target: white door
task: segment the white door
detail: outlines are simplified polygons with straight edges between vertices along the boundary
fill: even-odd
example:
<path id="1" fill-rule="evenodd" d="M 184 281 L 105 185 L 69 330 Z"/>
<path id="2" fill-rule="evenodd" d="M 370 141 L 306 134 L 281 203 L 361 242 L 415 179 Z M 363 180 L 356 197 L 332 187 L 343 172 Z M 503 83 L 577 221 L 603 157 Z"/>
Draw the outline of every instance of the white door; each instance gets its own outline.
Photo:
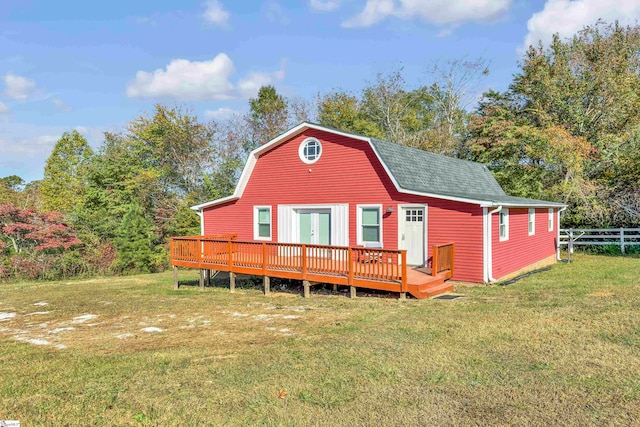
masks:
<path id="1" fill-rule="evenodd" d="M 399 231 L 400 233 L 400 249 L 407 249 L 407 264 L 414 265 L 423 265 L 426 259 L 425 248 L 425 236 L 426 232 L 425 207 L 403 207 L 401 210 L 401 215 Z"/>

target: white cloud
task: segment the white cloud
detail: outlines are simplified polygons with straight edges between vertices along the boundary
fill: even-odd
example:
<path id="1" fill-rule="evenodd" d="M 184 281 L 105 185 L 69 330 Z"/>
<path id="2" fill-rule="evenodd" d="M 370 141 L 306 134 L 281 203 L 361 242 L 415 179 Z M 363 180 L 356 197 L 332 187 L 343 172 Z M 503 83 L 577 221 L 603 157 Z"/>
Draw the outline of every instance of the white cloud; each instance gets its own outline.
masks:
<path id="1" fill-rule="evenodd" d="M 11 111 L 9 107 L 4 103 L 1 100 L 0 102 L 0 115 L 5 114 L 9 114 Z"/>
<path id="2" fill-rule="evenodd" d="M 290 21 L 289 17 L 285 9 L 278 1 L 274 0 L 270 0 L 264 3 L 263 3 L 265 11 L 266 16 L 269 21 L 273 23 L 279 23 L 282 25 L 287 25 Z"/>
<path id="3" fill-rule="evenodd" d="M 314 9 L 320 11 L 332 11 L 340 6 L 341 0 L 310 0 L 309 5 Z"/>
<path id="4" fill-rule="evenodd" d="M 30 97 L 35 91 L 35 82 L 27 78 L 19 76 L 10 73 L 3 76 L 3 78 L 5 85 L 5 93 L 9 98 L 20 100 L 24 100 Z"/>
<path id="5" fill-rule="evenodd" d="M 231 117 L 240 113 L 239 111 L 224 107 L 221 107 L 215 110 L 207 110 L 204 112 L 204 116 L 209 119 L 216 120 L 223 120 Z"/>
<path id="6" fill-rule="evenodd" d="M 56 109 L 62 112 L 69 112 L 71 111 L 71 107 L 70 107 L 60 99 L 55 98 L 51 100 L 53 104 Z"/>
<path id="7" fill-rule="evenodd" d="M 552 39 L 553 34 L 557 33 L 562 37 L 570 37 L 586 25 L 595 24 L 599 18 L 612 23 L 617 20 L 621 23 L 632 23 L 640 18 L 640 2 L 636 0 L 547 0 L 542 11 L 533 14 L 527 23 L 528 32 L 519 51 L 523 52 L 531 45 L 537 45 L 540 40 L 547 45 Z"/>
<path id="8" fill-rule="evenodd" d="M 52 150 L 60 135 L 47 135 L 24 138 L 13 138 L 5 137 L 0 135 L 0 154 L 4 157 L 12 157 L 27 158 L 38 157 L 44 155 L 48 155 Z"/>
<path id="9" fill-rule="evenodd" d="M 235 70 L 230 58 L 224 53 L 220 53 L 210 61 L 191 61 L 184 59 L 172 60 L 165 70 L 158 69 L 151 73 L 143 71 L 138 71 L 135 80 L 128 85 L 126 92 L 128 97 L 171 97 L 184 100 L 227 100 L 233 98 L 233 86 L 229 79 Z"/>
<path id="10" fill-rule="evenodd" d="M 215 25 L 220 26 L 226 26 L 228 22 L 230 16 L 229 12 L 225 10 L 223 4 L 217 0 L 207 1 L 207 7 L 203 15 L 204 19 L 209 22 Z"/>
<path id="11" fill-rule="evenodd" d="M 369 27 L 389 17 L 395 17 L 405 20 L 417 18 L 428 24 L 447 25 L 458 24 L 469 21 L 478 22 L 485 22 L 495 19 L 508 11 L 511 6 L 512 0 L 377 0 L 367 0 L 365 7 L 359 14 L 341 24 L 346 28 Z"/>
<path id="12" fill-rule="evenodd" d="M 251 72 L 244 78 L 234 85 L 231 81 L 231 77 L 234 72 L 234 66 L 232 60 L 224 53 L 220 53 L 210 61 L 191 61 L 184 59 L 172 60 L 165 69 L 159 69 L 152 72 L 138 71 L 134 80 L 129 83 L 126 92 L 128 97 L 136 98 L 167 97 L 182 100 L 204 101 L 209 100 L 228 100 L 239 97 L 250 97 L 256 95 L 260 86 L 270 84 L 283 79 L 285 74 L 283 62 L 281 69 L 275 72 Z"/>
<path id="13" fill-rule="evenodd" d="M 260 87 L 272 84 L 285 78 L 285 73 L 284 62 L 283 60 L 280 70 L 271 73 L 265 72 L 253 72 L 243 79 L 238 82 L 237 88 L 240 95 L 246 98 L 255 97 L 258 93 Z"/>

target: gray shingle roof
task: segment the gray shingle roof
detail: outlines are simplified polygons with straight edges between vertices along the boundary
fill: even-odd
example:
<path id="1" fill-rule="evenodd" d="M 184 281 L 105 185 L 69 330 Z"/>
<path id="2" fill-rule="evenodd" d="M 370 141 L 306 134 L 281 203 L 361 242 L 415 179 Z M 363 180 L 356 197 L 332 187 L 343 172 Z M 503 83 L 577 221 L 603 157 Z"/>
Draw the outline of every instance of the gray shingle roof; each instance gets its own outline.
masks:
<path id="1" fill-rule="evenodd" d="M 501 204 L 529 206 L 564 206 L 563 204 L 546 201 L 508 196 L 485 165 L 478 163 L 449 157 L 373 138 L 369 138 L 381 159 L 402 189 L 416 192 Z"/>

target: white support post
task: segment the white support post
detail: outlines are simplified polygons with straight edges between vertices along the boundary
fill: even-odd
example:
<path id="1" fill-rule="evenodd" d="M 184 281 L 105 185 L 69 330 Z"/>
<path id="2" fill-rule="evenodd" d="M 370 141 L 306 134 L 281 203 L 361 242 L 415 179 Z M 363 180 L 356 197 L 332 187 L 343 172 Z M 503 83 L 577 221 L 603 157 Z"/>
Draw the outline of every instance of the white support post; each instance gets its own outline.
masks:
<path id="1" fill-rule="evenodd" d="M 620 239 L 621 253 L 624 254 L 625 254 L 625 243 L 624 228 L 621 227 L 620 230 Z"/>

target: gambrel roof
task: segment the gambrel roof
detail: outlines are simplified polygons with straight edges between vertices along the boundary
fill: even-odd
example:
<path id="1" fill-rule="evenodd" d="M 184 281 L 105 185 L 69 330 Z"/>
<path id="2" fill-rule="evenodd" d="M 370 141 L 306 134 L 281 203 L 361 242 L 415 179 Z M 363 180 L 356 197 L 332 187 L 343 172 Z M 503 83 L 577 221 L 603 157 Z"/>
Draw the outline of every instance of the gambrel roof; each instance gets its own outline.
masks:
<path id="1" fill-rule="evenodd" d="M 378 139 L 355 134 L 307 122 L 304 122 L 251 152 L 237 186 L 232 196 L 193 206 L 192 209 L 197 210 L 239 199 L 242 195 L 254 167 L 260 155 L 274 148 L 307 129 L 314 129 L 336 134 L 368 142 L 396 188 L 400 192 L 476 204 L 486 207 L 500 206 L 511 207 L 565 207 L 562 203 L 508 196 L 504 191 L 486 166 L 480 163 L 444 156 Z"/>

